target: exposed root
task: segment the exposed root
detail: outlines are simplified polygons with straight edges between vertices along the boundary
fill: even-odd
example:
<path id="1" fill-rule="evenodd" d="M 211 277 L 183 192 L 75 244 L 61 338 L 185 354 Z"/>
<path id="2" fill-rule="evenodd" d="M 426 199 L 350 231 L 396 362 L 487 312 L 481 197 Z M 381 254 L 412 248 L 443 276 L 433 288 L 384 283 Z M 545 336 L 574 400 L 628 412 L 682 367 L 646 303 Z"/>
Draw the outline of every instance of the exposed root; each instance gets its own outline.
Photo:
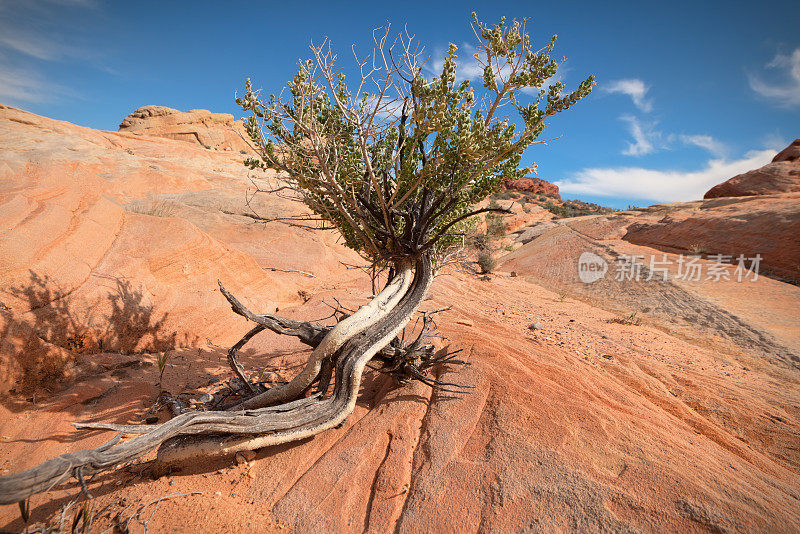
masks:
<path id="1" fill-rule="evenodd" d="M 105 429 L 140 435 L 120 443 L 121 434 L 101 447 L 65 454 L 22 472 L 0 477 L 0 505 L 23 501 L 33 494 L 48 490 L 72 476 L 80 478 L 110 469 L 135 459 L 174 437 L 203 435 L 200 439 L 185 438 L 179 442 L 173 442 L 159 452 L 159 460 L 164 464 L 198 456 L 232 453 L 303 439 L 339 425 L 354 409 L 365 364 L 383 349 L 382 357 L 395 358 L 408 353 L 399 347 L 387 347 L 405 327 L 423 300 L 433 276 L 430 260 L 424 257 L 416 262 L 414 279 L 403 293 L 394 306 L 358 335 L 349 337 L 336 353 L 334 389 L 331 398 L 321 398 L 331 379 L 320 377 L 320 393 L 279 405 L 250 410 L 226 411 L 194 411 L 183 413 L 164 423 L 152 425 L 118 425 L 106 423 L 78 423 L 77 428 Z M 251 314 L 231 295 L 221 288 L 237 312 L 274 331 L 296 336 L 310 345 L 326 334 L 322 328 L 306 323 L 273 316 Z"/>

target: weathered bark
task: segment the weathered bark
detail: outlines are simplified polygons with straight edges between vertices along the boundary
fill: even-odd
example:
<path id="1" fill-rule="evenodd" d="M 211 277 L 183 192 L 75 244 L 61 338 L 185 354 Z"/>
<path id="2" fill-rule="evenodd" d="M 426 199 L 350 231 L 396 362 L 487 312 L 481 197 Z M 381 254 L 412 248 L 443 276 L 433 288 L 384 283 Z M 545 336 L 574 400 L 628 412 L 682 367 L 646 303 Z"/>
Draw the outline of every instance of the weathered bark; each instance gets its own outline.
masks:
<path id="1" fill-rule="evenodd" d="M 405 262 L 397 267 L 397 274 L 386 287 L 367 304 L 363 305 L 355 312 L 341 321 L 328 332 L 309 357 L 303 370 L 286 385 L 276 387 L 246 400 L 232 407 L 236 410 L 253 409 L 289 401 L 303 394 L 317 378 L 320 373 L 323 361 L 333 358 L 334 354 L 343 346 L 345 342 L 379 321 L 393 308 L 398 304 L 408 290 L 412 279 L 412 267 L 410 262 Z"/>
<path id="2" fill-rule="evenodd" d="M 160 452 L 159 459 L 163 462 L 173 462 L 196 455 L 228 453 L 294 441 L 311 436 L 340 424 L 354 408 L 365 364 L 395 338 L 408 322 L 422 302 L 433 277 L 431 262 L 427 255 L 416 261 L 414 279 L 410 286 L 403 281 L 398 287 L 408 287 L 395 306 L 359 334 L 347 340 L 339 351 L 336 366 L 334 391 L 330 398 L 324 399 L 318 394 L 276 406 L 250 410 L 211 412 L 187 412 L 159 425 L 112 425 L 100 423 L 90 423 L 75 425 L 84 428 L 109 428 L 141 435 L 121 443 L 119 435 L 101 447 L 62 455 L 23 472 L 0 477 L 0 504 L 10 504 L 21 501 L 34 494 L 48 490 L 72 476 L 78 477 L 108 470 L 139 457 L 173 437 L 184 435 L 213 434 L 211 438 L 200 441 L 182 442 Z M 296 328 L 290 332 L 296 336 Z"/>
<path id="3" fill-rule="evenodd" d="M 314 404 L 314 414 L 305 418 L 303 422 L 290 429 L 276 431 L 256 436 L 193 436 L 174 441 L 159 450 L 158 459 L 163 465 L 181 462 L 194 457 L 221 454 L 230 454 L 244 450 L 252 450 L 309 437 L 334 427 L 343 422 L 354 409 L 363 372 L 367 362 L 402 331 L 419 308 L 433 279 L 433 271 L 430 259 L 426 256 L 417 261 L 414 279 L 410 288 L 397 305 L 376 323 L 358 336 L 351 338 L 342 348 L 337 360 L 335 385 L 332 397 Z"/>

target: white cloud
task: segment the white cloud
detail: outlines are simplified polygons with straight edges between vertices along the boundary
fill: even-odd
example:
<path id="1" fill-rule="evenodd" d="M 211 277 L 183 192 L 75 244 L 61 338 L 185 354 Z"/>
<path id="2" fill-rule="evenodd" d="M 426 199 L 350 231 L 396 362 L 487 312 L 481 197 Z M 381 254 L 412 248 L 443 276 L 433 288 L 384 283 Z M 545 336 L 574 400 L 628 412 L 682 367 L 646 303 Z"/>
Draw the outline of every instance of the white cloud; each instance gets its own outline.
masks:
<path id="1" fill-rule="evenodd" d="M 708 151 L 711 155 L 719 158 L 727 154 L 728 148 L 724 143 L 707 134 L 697 134 L 691 135 L 683 134 L 677 135 L 672 133 L 666 134 L 656 128 L 658 123 L 654 121 L 644 121 L 633 115 L 623 115 L 619 119 L 628 123 L 628 130 L 633 139 L 627 142 L 627 147 L 623 149 L 621 153 L 628 156 L 643 156 L 665 149 L 673 149 L 678 144 L 696 146 Z"/>
<path id="2" fill-rule="evenodd" d="M 719 157 L 723 156 L 728 152 L 728 147 L 723 143 L 715 139 L 709 135 L 682 135 L 677 136 L 682 143 L 689 145 L 693 145 L 704 149 L 714 156 Z"/>
<path id="3" fill-rule="evenodd" d="M 634 140 L 628 143 L 628 147 L 622 151 L 622 155 L 636 156 L 640 156 L 652 153 L 656 150 L 654 143 L 660 138 L 661 134 L 653 129 L 654 124 L 642 124 L 639 119 L 633 116 L 626 115 L 619 118 L 629 124 L 629 130 Z"/>
<path id="4" fill-rule="evenodd" d="M 635 106 L 643 112 L 648 112 L 652 111 L 652 101 L 645 98 L 650 88 L 641 80 L 635 79 L 622 79 L 610 82 L 606 85 L 602 85 L 601 88 L 608 93 L 618 93 L 630 96 Z"/>
<path id="5" fill-rule="evenodd" d="M 800 106 L 800 47 L 794 50 L 790 55 L 776 55 L 771 62 L 766 65 L 767 68 L 781 71 L 782 81 L 774 83 L 767 82 L 757 75 L 752 74 L 748 75 L 750 86 L 756 93 L 780 106 L 787 107 Z"/>
<path id="6" fill-rule="evenodd" d="M 562 193 L 628 198 L 660 202 L 675 202 L 699 199 L 710 188 L 734 176 L 769 163 L 776 153 L 775 149 L 748 152 L 742 159 L 730 161 L 722 159 L 712 159 L 706 162 L 704 167 L 696 171 L 658 170 L 638 167 L 596 168 L 583 169 L 564 181 L 556 182 Z"/>

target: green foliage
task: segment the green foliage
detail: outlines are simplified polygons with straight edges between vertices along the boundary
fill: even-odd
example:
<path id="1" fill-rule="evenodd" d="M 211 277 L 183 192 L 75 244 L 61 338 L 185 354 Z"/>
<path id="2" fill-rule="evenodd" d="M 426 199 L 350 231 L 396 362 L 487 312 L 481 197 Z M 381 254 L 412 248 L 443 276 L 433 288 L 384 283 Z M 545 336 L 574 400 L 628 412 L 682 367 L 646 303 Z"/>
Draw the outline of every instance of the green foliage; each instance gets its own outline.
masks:
<path id="1" fill-rule="evenodd" d="M 490 253 L 486 252 L 482 252 L 478 254 L 477 261 L 479 267 L 482 274 L 487 274 L 492 272 L 496 266 L 496 261 Z"/>
<path id="2" fill-rule="evenodd" d="M 472 235 L 470 240 L 472 245 L 475 249 L 480 251 L 487 250 L 490 244 L 490 239 L 488 235 L 484 233 L 478 233 L 473 235 Z"/>
<path id="3" fill-rule="evenodd" d="M 164 351 L 157 354 L 157 364 L 159 371 L 159 385 L 163 377 L 163 375 L 168 359 L 168 352 Z"/>
<path id="4" fill-rule="evenodd" d="M 556 218 L 566 218 L 597 214 L 603 214 L 614 213 L 614 209 L 598 205 L 599 204 L 583 202 L 578 200 L 564 201 L 560 205 L 554 204 L 551 200 L 547 200 L 542 206 L 556 216 Z"/>
<path id="5" fill-rule="evenodd" d="M 262 100 L 248 78 L 243 96 L 235 100 L 249 116 L 244 125 L 261 157 L 246 159 L 247 167 L 282 170 L 291 188 L 319 218 L 340 230 L 346 245 L 375 262 L 401 259 L 431 250 L 441 252 L 461 242 L 474 214 L 472 206 L 497 189 L 502 180 L 525 176 L 533 169 L 518 167 L 523 153 L 541 134 L 547 118 L 565 110 L 590 93 L 595 80 L 591 75 L 570 93 L 564 93 L 564 83 L 557 82 L 542 90 L 546 80 L 555 74 L 559 63 L 550 57 L 557 38 L 540 50 L 533 50 L 524 22 L 486 26 L 473 12 L 473 26 L 480 38 L 478 48 L 485 57 L 477 58 L 484 66 L 483 86 L 486 98 L 478 100 L 468 79 L 456 84 L 457 46 L 449 45 L 440 75 L 426 79 L 417 56 L 400 36 L 404 48 L 372 73 L 364 75 L 358 90 L 353 91 L 345 84 L 345 76 L 334 67 L 335 56 L 327 48 L 311 46 L 313 58 L 301 63 L 284 99 L 274 95 Z M 496 110 L 505 103 L 518 110 L 518 122 L 495 118 Z M 532 103 L 523 104 L 521 89 L 540 88 Z M 376 58 L 389 57 L 384 47 L 388 34 L 378 42 Z M 378 87 L 376 95 L 361 91 L 363 87 Z"/>
<path id="6" fill-rule="evenodd" d="M 507 229 L 507 225 L 502 215 L 490 213 L 486 215 L 486 227 L 488 235 L 496 238 L 505 236 Z"/>

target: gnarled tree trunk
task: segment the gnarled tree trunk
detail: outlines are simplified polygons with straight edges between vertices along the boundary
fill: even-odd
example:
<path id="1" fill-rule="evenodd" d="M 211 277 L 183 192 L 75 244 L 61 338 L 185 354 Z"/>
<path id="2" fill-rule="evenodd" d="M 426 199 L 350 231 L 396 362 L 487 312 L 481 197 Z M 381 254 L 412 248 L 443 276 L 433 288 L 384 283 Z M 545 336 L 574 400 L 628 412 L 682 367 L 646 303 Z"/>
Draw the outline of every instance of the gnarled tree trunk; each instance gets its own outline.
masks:
<path id="1" fill-rule="evenodd" d="M 278 328 L 299 336 L 306 342 L 324 346 L 304 370 L 305 376 L 297 385 L 298 395 L 303 393 L 319 375 L 321 362 L 326 358 L 335 357 L 335 383 L 332 395 L 325 399 L 319 393 L 275 406 L 231 411 L 187 412 L 159 425 L 119 425 L 100 423 L 78 424 L 82 428 L 108 429 L 141 435 L 120 443 L 121 434 L 101 447 L 65 454 L 22 472 L 0 477 L 0 505 L 23 501 L 33 494 L 48 490 L 72 476 L 82 480 L 82 476 L 112 469 L 120 464 L 136 459 L 169 440 L 169 444 L 159 451 L 158 460 L 166 464 L 201 455 L 223 454 L 294 441 L 312 436 L 340 424 L 353 411 L 365 366 L 403 330 L 420 306 L 433 278 L 433 269 L 430 256 L 425 254 L 415 260 L 413 266 L 413 281 L 411 264 L 400 265 L 394 278 L 378 296 L 351 316 L 356 318 L 341 329 L 333 328 L 321 339 L 315 335 L 319 328 L 309 324 L 269 316 Z"/>

